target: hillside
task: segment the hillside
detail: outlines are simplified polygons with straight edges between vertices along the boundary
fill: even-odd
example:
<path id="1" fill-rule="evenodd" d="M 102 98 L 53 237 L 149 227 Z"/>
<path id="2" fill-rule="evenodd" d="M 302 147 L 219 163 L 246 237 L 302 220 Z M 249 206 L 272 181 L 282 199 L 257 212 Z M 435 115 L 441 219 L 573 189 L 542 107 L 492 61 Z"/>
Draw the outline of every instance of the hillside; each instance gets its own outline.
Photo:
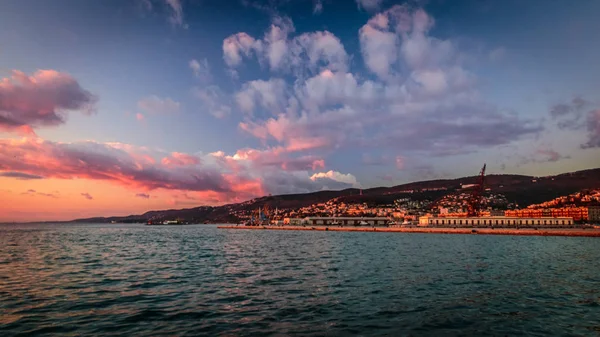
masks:
<path id="1" fill-rule="evenodd" d="M 72 220 L 76 222 L 144 222 L 150 219 L 169 219 L 178 218 L 199 223 L 204 222 L 234 222 L 238 220 L 236 214 L 253 210 L 268 204 L 271 208 L 288 209 L 296 209 L 314 204 L 328 201 L 334 198 L 347 203 L 364 202 L 372 205 L 389 204 L 399 198 L 410 198 L 414 200 L 435 200 L 447 194 L 460 190 L 462 185 L 467 185 L 475 182 L 475 176 L 453 179 L 435 180 L 416 182 L 389 187 L 379 187 L 363 190 L 361 195 L 359 189 L 347 189 L 339 191 L 324 191 L 302 194 L 295 194 L 261 197 L 245 202 L 214 207 L 208 206 L 202 206 L 193 208 L 150 211 L 143 214 L 120 217 L 100 217 Z M 593 188 L 600 188 L 600 168 L 550 176 L 536 177 L 517 175 L 486 175 L 485 187 L 496 193 L 504 195 L 509 202 L 515 203 L 522 207 L 540 203 L 583 190 Z"/>

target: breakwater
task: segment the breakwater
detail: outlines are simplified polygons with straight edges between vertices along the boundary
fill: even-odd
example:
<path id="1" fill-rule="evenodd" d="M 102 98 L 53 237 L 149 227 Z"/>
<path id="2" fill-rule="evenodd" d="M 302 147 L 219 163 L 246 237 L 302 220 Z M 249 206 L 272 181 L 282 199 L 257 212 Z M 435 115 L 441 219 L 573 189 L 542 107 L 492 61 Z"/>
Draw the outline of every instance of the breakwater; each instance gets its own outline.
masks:
<path id="1" fill-rule="evenodd" d="M 258 230 L 281 230 L 304 231 L 333 231 L 356 232 L 387 232 L 410 233 L 454 234 L 469 234 L 492 235 L 514 235 L 537 236 L 564 236 L 587 237 L 600 237 L 600 229 L 534 229 L 524 228 L 526 229 L 490 228 L 434 228 L 422 227 L 410 228 L 388 227 L 355 227 L 311 226 L 257 226 L 225 225 L 217 227 L 223 229 Z"/>

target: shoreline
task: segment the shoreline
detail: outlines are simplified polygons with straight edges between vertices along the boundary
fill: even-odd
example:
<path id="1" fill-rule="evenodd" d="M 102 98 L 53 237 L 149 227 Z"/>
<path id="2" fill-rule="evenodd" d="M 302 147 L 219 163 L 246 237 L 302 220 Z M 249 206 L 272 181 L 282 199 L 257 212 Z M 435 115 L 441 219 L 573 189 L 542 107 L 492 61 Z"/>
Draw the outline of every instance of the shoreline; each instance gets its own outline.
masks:
<path id="1" fill-rule="evenodd" d="M 600 229 L 534 229 L 530 228 L 524 229 L 492 228 L 433 228 L 423 227 L 409 228 L 387 227 L 339 227 L 317 226 L 258 226 L 224 225 L 216 227 L 222 229 L 255 230 L 281 230 L 304 231 L 329 231 L 352 232 L 383 232 L 412 233 L 447 234 L 466 234 L 489 235 L 505 235 L 528 236 L 561 236 L 584 237 L 600 237 Z"/>

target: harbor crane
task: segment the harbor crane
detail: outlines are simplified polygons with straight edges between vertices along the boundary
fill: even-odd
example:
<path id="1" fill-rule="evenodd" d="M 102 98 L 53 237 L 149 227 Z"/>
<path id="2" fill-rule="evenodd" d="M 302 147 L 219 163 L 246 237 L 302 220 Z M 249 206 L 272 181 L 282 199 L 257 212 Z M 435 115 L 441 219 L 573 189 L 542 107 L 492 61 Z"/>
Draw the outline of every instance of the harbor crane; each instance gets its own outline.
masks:
<path id="1" fill-rule="evenodd" d="M 480 215 L 482 202 L 482 198 L 484 190 L 486 164 L 484 163 L 483 167 L 477 177 L 477 180 L 469 198 L 467 204 L 467 217 L 476 217 Z"/>

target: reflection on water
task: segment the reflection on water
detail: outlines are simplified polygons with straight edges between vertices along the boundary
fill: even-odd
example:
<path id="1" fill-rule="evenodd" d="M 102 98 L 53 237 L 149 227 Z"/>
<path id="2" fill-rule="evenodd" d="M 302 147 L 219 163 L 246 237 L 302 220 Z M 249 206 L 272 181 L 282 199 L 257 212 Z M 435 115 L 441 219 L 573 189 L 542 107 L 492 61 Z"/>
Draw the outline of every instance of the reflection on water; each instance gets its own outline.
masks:
<path id="1" fill-rule="evenodd" d="M 474 335 L 556 334 L 560 332 L 581 335 L 597 334 L 600 329 L 600 252 L 598 238 L 540 237 L 331 232 L 220 230 L 213 226 L 149 227 L 137 225 L 7 225 L 0 228 L 0 335 L 9 336 L 26 333 L 125 335 L 220 335 L 289 334 L 312 335 Z"/>

